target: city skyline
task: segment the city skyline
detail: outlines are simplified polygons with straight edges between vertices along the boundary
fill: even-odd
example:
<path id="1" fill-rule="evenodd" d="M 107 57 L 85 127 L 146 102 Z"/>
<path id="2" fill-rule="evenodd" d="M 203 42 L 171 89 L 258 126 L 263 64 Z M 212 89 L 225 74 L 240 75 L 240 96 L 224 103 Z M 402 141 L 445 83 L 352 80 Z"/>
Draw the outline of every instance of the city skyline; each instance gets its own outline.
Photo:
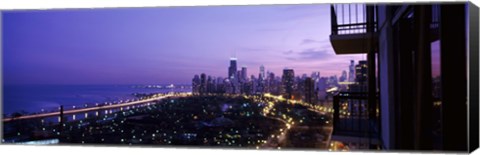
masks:
<path id="1" fill-rule="evenodd" d="M 178 7 L 5 11 L 0 16 L 2 25 L 3 81 L 2 143 L 19 144 L 59 144 L 147 146 L 192 146 L 257 149 L 306 149 L 332 151 L 368 150 L 375 151 L 469 151 L 478 148 L 478 141 L 471 141 L 470 137 L 479 130 L 470 126 L 477 119 L 470 114 L 479 112 L 468 108 L 476 102 L 469 95 L 478 91 L 468 85 L 479 76 L 472 73 L 470 43 L 474 39 L 470 35 L 470 3 L 456 3 L 412 4 L 329 4 Z"/>
<path id="2" fill-rule="evenodd" d="M 148 84 L 189 83 L 193 75 L 204 72 L 216 77 L 227 77 L 228 58 L 235 56 L 239 62 L 239 67 L 247 66 L 249 75 L 258 75 L 261 65 L 265 66 L 265 72 L 269 71 L 280 75 L 284 67 L 293 68 L 298 75 L 305 74 L 309 75 L 313 72 L 321 72 L 322 76 L 340 75 L 342 71 L 348 69 L 348 61 L 365 59 L 363 55 L 348 55 L 336 56 L 328 40 L 329 31 L 329 5 L 319 4 L 317 5 L 277 5 L 243 6 L 193 7 L 127 8 L 89 10 L 85 9 L 69 10 L 7 11 L 3 13 L 4 49 L 4 84 Z"/>

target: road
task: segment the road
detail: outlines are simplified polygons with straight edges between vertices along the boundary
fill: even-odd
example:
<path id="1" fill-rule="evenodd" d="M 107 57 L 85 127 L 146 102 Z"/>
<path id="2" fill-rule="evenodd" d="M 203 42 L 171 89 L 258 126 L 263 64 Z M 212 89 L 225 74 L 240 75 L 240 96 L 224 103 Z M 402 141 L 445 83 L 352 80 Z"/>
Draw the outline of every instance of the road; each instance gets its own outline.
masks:
<path id="1" fill-rule="evenodd" d="M 146 103 L 158 100 L 169 97 L 185 95 L 188 95 L 188 93 L 184 93 L 180 94 L 168 94 L 157 97 L 141 100 L 124 103 L 112 105 L 109 105 L 94 107 L 87 108 L 77 109 L 66 110 L 62 113 L 64 113 L 64 115 L 80 113 L 94 111 L 110 109 L 118 108 L 122 107 L 129 106 Z M 51 112 L 49 113 L 43 113 L 39 114 L 27 115 L 22 116 L 13 118 L 3 118 L 3 122 L 8 122 L 8 121 L 25 119 L 42 118 L 46 117 L 59 116 L 61 112 Z"/>

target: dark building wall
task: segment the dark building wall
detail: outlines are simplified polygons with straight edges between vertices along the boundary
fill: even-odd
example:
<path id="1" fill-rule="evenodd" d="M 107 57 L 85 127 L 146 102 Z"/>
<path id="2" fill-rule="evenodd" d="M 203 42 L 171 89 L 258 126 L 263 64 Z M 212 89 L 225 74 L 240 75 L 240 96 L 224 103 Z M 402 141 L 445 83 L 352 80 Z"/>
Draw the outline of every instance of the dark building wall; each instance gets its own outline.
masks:
<path id="1" fill-rule="evenodd" d="M 304 101 L 308 103 L 315 104 L 316 102 L 316 94 L 317 94 L 315 90 L 315 82 L 312 78 L 308 77 L 307 77 L 304 82 Z"/>
<path id="2" fill-rule="evenodd" d="M 381 117 L 381 140 L 385 149 L 393 149 L 395 145 L 394 133 L 395 133 L 394 109 L 393 92 L 394 88 L 393 59 L 393 48 L 392 27 L 390 23 L 392 16 L 392 8 L 384 5 L 378 7 L 378 25 L 382 25 L 378 27 L 379 32 L 379 60 L 378 64 L 379 74 L 379 84 L 381 93 L 379 98 L 381 105 L 380 113 Z"/>
<path id="3" fill-rule="evenodd" d="M 443 117 L 442 121 L 443 125 L 443 136 L 444 142 L 443 146 L 445 150 L 460 151 L 467 151 L 467 138 L 467 81 L 466 56 L 467 52 L 466 35 L 466 3 L 458 3 L 456 4 L 441 5 L 440 34 L 441 42 L 441 61 L 442 92 L 442 109 Z"/>
<path id="4" fill-rule="evenodd" d="M 236 59 L 231 58 L 230 63 L 230 65 L 228 69 L 228 78 L 232 78 L 232 77 L 236 78 L 237 70 L 237 63 Z"/>
<path id="5" fill-rule="evenodd" d="M 293 69 L 285 69 L 283 70 L 282 81 L 282 95 L 284 95 L 284 97 L 290 99 L 293 95 L 294 91 L 294 87 L 295 77 Z"/>
<path id="6" fill-rule="evenodd" d="M 433 112 L 431 66 L 431 32 L 430 23 L 432 16 L 432 5 L 410 5 L 406 6 L 380 5 L 378 9 L 379 61 L 378 70 L 379 77 L 381 112 L 381 138 L 385 149 L 404 150 L 432 150 L 436 138 L 432 135 L 433 129 L 432 124 L 436 121 L 432 118 Z M 441 57 L 442 96 L 443 134 L 443 145 L 436 149 L 461 151 L 466 149 L 466 115 L 462 115 L 467 112 L 465 107 L 466 99 L 466 57 L 465 8 L 464 4 L 458 3 L 456 4 L 442 4 L 440 18 L 440 39 L 443 44 L 440 45 Z"/>
<path id="7" fill-rule="evenodd" d="M 469 45 L 469 54 L 468 58 L 470 59 L 469 63 L 469 101 L 468 105 L 469 113 L 469 121 L 470 119 L 469 126 L 469 151 L 471 152 L 479 147 L 479 95 L 478 97 L 479 91 L 479 43 L 479 8 L 469 1 L 468 7 L 469 17 L 467 18 L 469 25 L 468 33 L 469 35 L 468 39 Z"/>

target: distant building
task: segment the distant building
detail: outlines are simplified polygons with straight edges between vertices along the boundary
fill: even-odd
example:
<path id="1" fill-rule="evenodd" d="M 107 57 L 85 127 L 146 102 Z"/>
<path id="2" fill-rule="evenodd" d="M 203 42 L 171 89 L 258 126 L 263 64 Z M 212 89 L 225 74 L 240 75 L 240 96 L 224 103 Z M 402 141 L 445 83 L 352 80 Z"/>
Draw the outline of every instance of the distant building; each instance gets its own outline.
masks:
<path id="1" fill-rule="evenodd" d="M 312 72 L 311 77 L 312 79 L 317 80 L 320 78 L 320 72 Z"/>
<path id="2" fill-rule="evenodd" d="M 236 78 L 237 74 L 237 58 L 230 58 L 230 65 L 228 69 L 228 78 L 233 79 L 231 78 Z"/>
<path id="3" fill-rule="evenodd" d="M 245 66 L 241 68 L 241 81 L 243 82 L 247 81 L 247 75 L 248 77 L 247 70 L 247 66 L 246 68 Z"/>
<path id="4" fill-rule="evenodd" d="M 196 74 L 192 80 L 192 93 L 194 94 L 198 94 L 200 91 L 199 92 L 200 88 L 200 82 L 201 84 L 200 79 L 201 78 L 197 75 Z"/>
<path id="5" fill-rule="evenodd" d="M 224 93 L 226 92 L 224 79 L 220 77 L 217 77 L 216 82 L 216 86 L 215 84 L 216 89 L 216 93 Z"/>
<path id="6" fill-rule="evenodd" d="M 256 80 L 255 83 L 256 84 L 255 89 L 255 93 L 257 94 L 261 94 L 265 92 L 265 89 L 266 81 L 267 80 L 263 79 L 260 78 Z M 259 77 L 261 77 L 261 74 L 259 74 Z"/>
<path id="7" fill-rule="evenodd" d="M 264 80 L 266 78 L 265 73 L 265 68 L 262 64 L 260 67 L 260 71 L 259 75 L 260 73 L 259 78 L 260 80 Z"/>
<path id="8" fill-rule="evenodd" d="M 267 72 L 266 83 L 265 87 L 265 91 L 275 94 L 279 94 L 278 93 L 273 91 L 277 90 L 278 92 L 278 89 L 275 89 L 275 74 L 271 72 Z"/>
<path id="9" fill-rule="evenodd" d="M 214 78 L 213 78 L 210 76 L 209 75 L 207 79 L 207 83 L 206 92 L 208 93 L 212 93 L 216 91 L 215 88 L 215 83 Z"/>
<path id="10" fill-rule="evenodd" d="M 206 93 L 207 89 L 207 78 L 205 73 L 202 73 L 200 76 L 200 81 L 199 90 L 199 94 L 202 95 Z"/>
<path id="11" fill-rule="evenodd" d="M 330 76 L 327 81 L 327 85 L 331 86 L 329 87 L 334 87 L 338 85 L 338 79 L 336 75 L 332 75 L 334 76 Z"/>
<path id="12" fill-rule="evenodd" d="M 355 82 L 355 69 L 354 60 L 351 60 L 351 63 L 349 67 L 349 71 L 348 82 Z"/>
<path id="13" fill-rule="evenodd" d="M 231 80 L 229 79 L 231 78 L 225 78 L 224 81 L 224 88 L 226 93 L 230 94 L 235 93 L 234 86 Z"/>
<path id="14" fill-rule="evenodd" d="M 365 84 L 366 84 L 367 80 L 367 62 L 366 60 L 362 60 L 356 65 L 355 69 L 356 71 L 356 82 L 357 82 L 362 85 Z"/>
<path id="15" fill-rule="evenodd" d="M 340 82 L 346 82 L 347 78 L 347 73 L 344 69 L 341 76 L 339 79 Z"/>
<path id="16" fill-rule="evenodd" d="M 292 69 L 285 69 L 283 70 L 282 81 L 282 94 L 284 97 L 289 99 L 293 97 L 295 75 L 294 74 L 294 70 Z"/>
<path id="17" fill-rule="evenodd" d="M 308 77 L 307 74 L 303 73 L 305 74 L 302 74 L 301 79 L 304 80 Z"/>
<path id="18" fill-rule="evenodd" d="M 324 101 L 327 100 L 327 95 L 326 91 L 328 87 L 327 84 L 328 78 L 324 77 L 322 77 L 318 80 L 317 85 L 317 90 L 318 98 L 320 101 Z"/>
<path id="19" fill-rule="evenodd" d="M 315 82 L 311 77 L 307 77 L 304 82 L 304 100 L 305 102 L 313 104 L 316 103 L 316 99 L 317 97 L 315 87 Z"/>

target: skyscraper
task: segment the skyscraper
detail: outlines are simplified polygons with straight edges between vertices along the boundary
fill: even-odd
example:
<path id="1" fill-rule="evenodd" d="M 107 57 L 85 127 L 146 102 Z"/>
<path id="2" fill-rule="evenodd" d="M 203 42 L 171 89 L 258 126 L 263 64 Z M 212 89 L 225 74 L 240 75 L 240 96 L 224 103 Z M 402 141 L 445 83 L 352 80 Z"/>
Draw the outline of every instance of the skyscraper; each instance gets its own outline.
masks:
<path id="1" fill-rule="evenodd" d="M 332 75 L 334 76 L 330 76 L 328 79 L 327 84 L 332 87 L 339 85 L 338 84 L 338 79 L 336 75 Z"/>
<path id="2" fill-rule="evenodd" d="M 194 94 L 198 94 L 200 89 L 200 77 L 197 75 L 196 74 L 192 80 L 192 93 Z"/>
<path id="3" fill-rule="evenodd" d="M 286 68 L 283 70 L 282 81 L 282 95 L 286 98 L 291 99 L 293 95 L 294 87 L 294 82 L 295 78 L 294 71 L 295 70 Z"/>
<path id="4" fill-rule="evenodd" d="M 243 81 L 243 82 L 247 81 L 247 75 L 248 77 L 247 72 L 247 67 L 245 66 L 244 65 L 241 69 L 241 81 Z"/>
<path id="5" fill-rule="evenodd" d="M 351 82 L 355 82 L 355 69 L 354 60 L 351 60 L 351 63 L 349 67 L 349 72 L 348 81 Z"/>
<path id="6" fill-rule="evenodd" d="M 265 78 L 265 68 L 262 64 L 260 67 L 260 80 L 264 80 Z"/>
<path id="7" fill-rule="evenodd" d="M 308 103 L 313 104 L 316 102 L 316 95 L 315 86 L 315 82 L 311 77 L 307 77 L 304 82 L 304 101 Z"/>
<path id="8" fill-rule="evenodd" d="M 318 98 L 320 101 L 324 101 L 327 100 L 327 93 L 326 91 L 328 87 L 327 83 L 328 79 L 327 77 L 321 77 L 317 83 L 318 91 L 317 89 Z"/>
<path id="9" fill-rule="evenodd" d="M 266 91 L 271 93 L 279 95 L 278 94 L 278 90 L 280 89 L 276 89 L 275 80 L 275 74 L 273 72 L 267 71 L 266 84 Z"/>
<path id="10" fill-rule="evenodd" d="M 210 76 L 208 76 L 207 79 L 206 91 L 207 93 L 211 93 L 215 91 L 214 87 L 215 83 L 214 82 L 214 76 L 213 78 Z"/>
<path id="11" fill-rule="evenodd" d="M 236 75 L 237 69 L 237 58 L 233 57 L 231 58 L 230 59 L 230 65 L 228 69 L 228 78 L 233 79 L 231 78 L 235 78 L 238 76 Z"/>
<path id="12" fill-rule="evenodd" d="M 339 79 L 340 82 L 345 82 L 347 79 L 347 72 L 344 70 L 343 69 L 341 77 Z"/>
<path id="13" fill-rule="evenodd" d="M 303 73 L 305 74 L 302 74 L 301 78 L 302 80 L 307 78 L 308 77 L 307 74 Z"/>
<path id="14" fill-rule="evenodd" d="M 241 70 L 237 70 L 236 75 L 235 77 L 237 82 L 242 82 L 242 74 Z"/>
<path id="15" fill-rule="evenodd" d="M 315 80 L 320 78 L 320 72 L 313 72 L 312 71 L 311 78 Z"/>
<path id="16" fill-rule="evenodd" d="M 207 85 L 207 80 L 205 72 L 204 74 L 203 72 L 200 76 L 200 82 L 199 91 L 200 95 L 202 95 L 206 93 Z"/>
<path id="17" fill-rule="evenodd" d="M 367 61 L 363 60 L 361 60 L 356 66 L 356 82 L 358 82 L 360 84 L 366 84 L 367 78 Z"/>

